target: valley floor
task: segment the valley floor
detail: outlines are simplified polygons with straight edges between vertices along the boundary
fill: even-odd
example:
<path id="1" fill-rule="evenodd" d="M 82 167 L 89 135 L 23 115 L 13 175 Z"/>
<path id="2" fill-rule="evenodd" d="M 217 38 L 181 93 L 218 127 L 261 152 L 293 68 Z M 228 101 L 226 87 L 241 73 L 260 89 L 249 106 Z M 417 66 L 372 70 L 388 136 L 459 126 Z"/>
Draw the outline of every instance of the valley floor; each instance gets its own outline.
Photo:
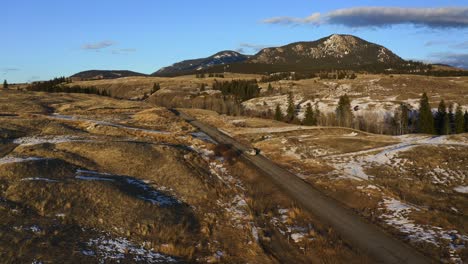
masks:
<path id="1" fill-rule="evenodd" d="M 257 148 L 265 155 L 337 200 L 352 208 L 359 214 L 386 229 L 397 237 L 409 243 L 428 255 L 445 262 L 460 263 L 466 261 L 468 252 L 467 247 L 468 237 L 466 228 L 468 211 L 467 201 L 468 171 L 468 134 L 444 136 L 414 135 L 396 136 L 377 135 L 351 129 L 332 127 L 306 127 L 290 125 L 270 120 L 219 115 L 210 111 L 187 109 L 185 111 L 245 143 Z"/>
<path id="2" fill-rule="evenodd" d="M 240 162 L 237 158 L 218 151 L 211 139 L 165 109 L 141 102 L 134 102 L 90 95 L 33 93 L 29 92 L 0 91 L 0 258 L 2 263 L 103 263 L 116 262 L 131 263 L 212 262 L 245 263 L 337 263 L 348 262 L 363 263 L 372 262 L 366 256 L 341 240 L 337 234 L 291 201 L 253 169 Z"/>

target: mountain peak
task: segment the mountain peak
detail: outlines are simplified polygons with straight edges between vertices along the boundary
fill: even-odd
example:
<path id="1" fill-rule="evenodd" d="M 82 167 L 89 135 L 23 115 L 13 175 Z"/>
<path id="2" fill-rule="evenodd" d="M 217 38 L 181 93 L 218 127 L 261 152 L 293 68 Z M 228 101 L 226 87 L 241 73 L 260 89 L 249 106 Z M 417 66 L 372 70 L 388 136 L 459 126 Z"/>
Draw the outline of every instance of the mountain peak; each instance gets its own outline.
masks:
<path id="1" fill-rule="evenodd" d="M 337 68 L 359 66 L 377 63 L 391 64 L 396 63 L 401 63 L 403 60 L 384 47 L 373 43 L 368 42 L 358 37 L 351 35 L 333 34 L 329 36 L 315 41 L 307 42 L 298 42 L 275 48 L 268 48 L 261 51 L 248 61 L 252 63 L 275 64 L 317 64 L 317 66 Z"/>
<path id="2" fill-rule="evenodd" d="M 356 36 L 344 34 L 333 34 L 326 37 L 313 41 L 305 41 L 292 43 L 281 47 L 272 47 L 263 49 L 253 56 L 249 56 L 241 54 L 235 51 L 227 50 L 219 52 L 209 57 L 199 59 L 182 61 L 161 69 L 152 74 L 158 76 L 171 76 L 196 73 L 214 67 L 213 71 L 224 71 L 224 64 L 229 64 L 232 71 L 234 67 L 241 72 L 258 72 L 291 71 L 317 70 L 338 69 L 384 69 L 391 68 L 396 65 L 405 63 L 405 61 L 383 46 L 369 42 Z"/>
<path id="3" fill-rule="evenodd" d="M 194 71 L 200 71 L 214 66 L 221 65 L 238 62 L 242 62 L 248 59 L 249 56 L 231 50 L 225 50 L 217 53 L 208 57 L 178 62 L 170 66 L 161 68 L 161 69 L 151 75 L 158 76 L 164 76 L 179 75 L 185 73 L 190 73 Z"/>

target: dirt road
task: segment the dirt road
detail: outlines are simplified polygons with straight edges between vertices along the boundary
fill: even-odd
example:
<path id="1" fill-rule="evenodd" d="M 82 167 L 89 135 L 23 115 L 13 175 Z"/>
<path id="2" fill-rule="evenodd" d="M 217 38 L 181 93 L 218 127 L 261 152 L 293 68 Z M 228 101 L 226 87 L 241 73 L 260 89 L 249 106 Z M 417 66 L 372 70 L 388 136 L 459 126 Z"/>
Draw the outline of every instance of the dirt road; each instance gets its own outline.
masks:
<path id="1" fill-rule="evenodd" d="M 327 196 L 299 178 L 294 174 L 279 166 L 270 160 L 261 155 L 252 156 L 246 153 L 250 149 L 213 127 L 203 123 L 184 113 L 174 109 L 170 110 L 220 143 L 229 144 L 235 149 L 242 152 L 242 157 L 260 170 L 293 199 L 301 204 L 304 208 L 308 210 L 338 232 L 344 240 L 360 249 L 380 263 L 429 263 L 433 262 L 405 243 L 394 238 L 378 227 L 372 224 L 367 222 L 337 201 Z"/>

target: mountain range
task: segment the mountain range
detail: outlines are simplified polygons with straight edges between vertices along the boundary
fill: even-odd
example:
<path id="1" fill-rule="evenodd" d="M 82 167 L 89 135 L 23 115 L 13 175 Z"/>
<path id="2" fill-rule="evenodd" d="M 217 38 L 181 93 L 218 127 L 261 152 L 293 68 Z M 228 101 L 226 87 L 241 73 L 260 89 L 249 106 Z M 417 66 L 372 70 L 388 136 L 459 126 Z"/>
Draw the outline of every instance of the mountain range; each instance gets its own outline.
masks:
<path id="1" fill-rule="evenodd" d="M 406 61 L 385 47 L 362 39 L 352 35 L 334 34 L 314 41 L 305 41 L 292 43 L 281 47 L 264 48 L 254 55 L 245 55 L 235 51 L 222 51 L 208 57 L 181 61 L 160 69 L 149 75 L 161 77 L 167 77 L 212 72 L 265 73 L 294 71 L 299 72 L 305 72 L 325 70 L 360 70 L 372 72 L 381 72 L 391 69 L 396 69 L 408 72 L 426 66 L 421 63 Z M 71 77 L 92 78 L 113 78 L 133 76 L 146 76 L 145 74 L 127 71 L 98 71 L 94 70 L 78 73 Z"/>

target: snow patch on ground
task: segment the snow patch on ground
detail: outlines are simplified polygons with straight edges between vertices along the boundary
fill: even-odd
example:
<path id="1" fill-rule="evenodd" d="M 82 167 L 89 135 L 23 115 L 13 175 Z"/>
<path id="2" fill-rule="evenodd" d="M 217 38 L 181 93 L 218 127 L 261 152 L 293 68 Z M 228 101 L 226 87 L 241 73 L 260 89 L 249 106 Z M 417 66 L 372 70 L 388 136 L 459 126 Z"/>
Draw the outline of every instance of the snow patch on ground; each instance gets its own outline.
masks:
<path id="1" fill-rule="evenodd" d="M 468 186 L 458 186 L 454 188 L 455 191 L 461 193 L 468 194 Z"/>
<path id="2" fill-rule="evenodd" d="M 270 221 L 278 230 L 282 235 L 290 237 L 295 243 L 299 243 L 306 239 L 312 240 L 309 235 L 309 230 L 311 230 L 311 227 L 304 227 L 299 225 L 295 225 L 293 220 L 289 216 L 290 209 L 285 209 L 281 208 L 277 210 L 280 217 L 272 217 Z"/>
<path id="3" fill-rule="evenodd" d="M 281 149 L 284 155 L 296 158 L 297 159 L 301 159 L 301 155 L 297 153 L 297 151 L 298 147 L 294 146 L 290 147 L 284 147 Z"/>
<path id="4" fill-rule="evenodd" d="M 24 162 L 35 161 L 46 160 L 46 158 L 34 157 L 20 158 L 22 157 L 2 157 L 4 158 L 0 158 L 0 165 L 12 163 L 19 163 Z"/>
<path id="5" fill-rule="evenodd" d="M 338 175 L 342 178 L 362 179 L 367 180 L 371 177 L 364 172 L 365 168 L 374 165 L 387 165 L 404 172 L 404 165 L 410 161 L 404 159 L 398 158 L 399 153 L 410 150 L 415 147 L 427 145 L 432 146 L 437 146 L 441 145 L 448 146 L 452 145 L 463 146 L 468 146 L 466 143 L 448 140 L 446 136 L 440 136 L 432 137 L 422 136 L 407 135 L 398 137 L 402 142 L 397 144 L 366 150 L 349 153 L 328 156 L 324 158 L 329 161 L 329 164 L 333 166 L 336 170 L 331 174 Z M 445 176 L 450 175 L 458 179 L 463 179 L 465 178 L 463 173 L 445 171 Z M 445 182 L 446 181 L 436 178 L 435 181 Z M 436 173 L 441 171 L 432 172 L 432 174 Z M 441 175 L 441 172 L 436 175 Z"/>
<path id="6" fill-rule="evenodd" d="M 41 227 L 40 227 L 37 225 L 32 225 L 32 226 L 25 228 L 28 230 L 34 233 L 40 233 L 42 231 Z"/>
<path id="7" fill-rule="evenodd" d="M 199 132 L 195 132 L 191 133 L 192 136 L 201 140 L 208 143 L 217 144 L 217 142 L 205 133 L 201 131 L 197 131 Z"/>
<path id="8" fill-rule="evenodd" d="M 175 258 L 147 249 L 141 246 L 136 245 L 125 238 L 117 238 L 113 239 L 104 237 L 100 237 L 95 239 L 90 239 L 86 244 L 86 248 L 81 251 L 82 254 L 88 256 L 94 256 L 99 259 L 100 263 L 119 262 L 124 259 L 131 259 L 136 262 L 149 263 L 176 263 L 177 261 Z"/>
<path id="9" fill-rule="evenodd" d="M 343 136 L 348 137 L 354 137 L 358 135 L 358 133 L 354 132 L 352 132 L 348 134 L 344 134 Z"/>
<path id="10" fill-rule="evenodd" d="M 402 202 L 393 198 L 384 198 L 383 202 L 380 203 L 382 214 L 380 217 L 385 223 L 397 229 L 401 232 L 406 235 L 409 240 L 415 242 L 426 242 L 437 246 L 441 246 L 447 243 L 449 244 L 449 250 L 452 260 L 461 260 L 457 254 L 457 250 L 463 249 L 468 240 L 468 236 L 459 234 L 458 230 L 443 230 L 442 228 L 434 226 L 417 224 L 409 218 L 410 212 L 421 210 L 413 206 Z"/>
<path id="11" fill-rule="evenodd" d="M 116 183 L 125 185 L 130 188 L 136 195 L 140 199 L 162 207 L 172 206 L 174 205 L 181 204 L 181 201 L 171 196 L 167 195 L 161 192 L 169 190 L 169 189 L 162 186 L 162 187 L 155 188 L 151 186 L 146 182 L 141 180 L 134 179 L 129 177 L 96 172 L 95 171 L 81 170 L 77 170 L 75 178 L 80 180 L 91 181 L 104 181 Z"/>
<path id="12" fill-rule="evenodd" d="M 20 180 L 23 181 L 42 181 L 52 183 L 60 182 L 57 180 L 52 179 L 37 177 L 30 177 L 28 178 L 24 178 Z"/>
<path id="13" fill-rule="evenodd" d="M 68 142 L 79 141 L 83 141 L 83 139 L 79 137 L 75 136 L 32 136 L 30 137 L 26 137 L 18 138 L 13 141 L 14 144 L 17 144 L 25 146 L 29 146 L 47 143 L 54 144 L 64 143 Z"/>

